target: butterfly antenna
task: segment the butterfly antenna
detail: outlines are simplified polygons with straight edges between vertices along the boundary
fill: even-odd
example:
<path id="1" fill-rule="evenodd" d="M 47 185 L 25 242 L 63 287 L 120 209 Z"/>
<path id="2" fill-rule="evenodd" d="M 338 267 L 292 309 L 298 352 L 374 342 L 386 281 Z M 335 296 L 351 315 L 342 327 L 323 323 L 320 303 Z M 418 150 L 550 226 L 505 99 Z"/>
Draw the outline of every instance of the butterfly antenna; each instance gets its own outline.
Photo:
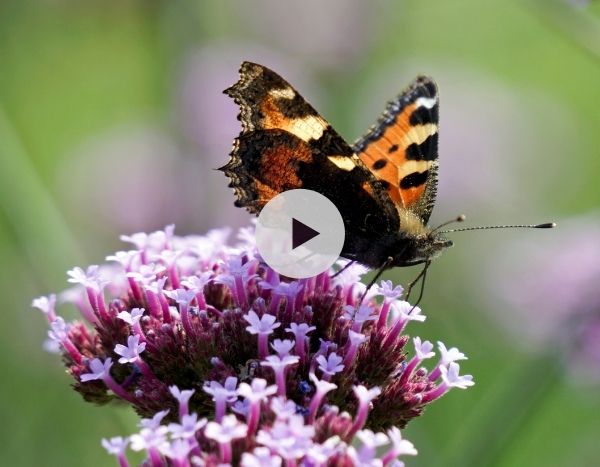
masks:
<path id="1" fill-rule="evenodd" d="M 553 222 L 546 222 L 548 223 L 536 224 L 528 224 L 508 225 L 486 226 L 479 226 L 471 227 L 456 229 L 451 229 L 439 232 L 443 234 L 449 233 L 469 231 L 476 230 L 501 229 L 523 228 L 534 229 L 546 229 L 553 228 L 557 226 L 557 224 Z"/>
<path id="2" fill-rule="evenodd" d="M 448 225 L 455 223 L 460 223 L 465 221 L 467 217 L 463 214 L 462 214 L 457 217 L 441 224 L 431 230 L 430 234 L 432 234 L 438 231 L 442 228 Z"/>

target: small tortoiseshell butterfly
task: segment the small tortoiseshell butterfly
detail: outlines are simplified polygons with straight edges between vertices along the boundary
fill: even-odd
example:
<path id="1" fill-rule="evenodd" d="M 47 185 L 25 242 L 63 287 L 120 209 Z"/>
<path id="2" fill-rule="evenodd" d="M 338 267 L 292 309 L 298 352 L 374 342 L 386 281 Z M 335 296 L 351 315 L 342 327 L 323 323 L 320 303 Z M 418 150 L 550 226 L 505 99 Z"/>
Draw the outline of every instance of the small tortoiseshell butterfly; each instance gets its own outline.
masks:
<path id="1" fill-rule="evenodd" d="M 400 96 L 390 102 L 376 125 L 351 147 L 289 83 L 268 68 L 245 61 L 240 67 L 240 81 L 224 91 L 239 105 L 242 131 L 235 140 L 229 162 L 221 169 L 229 178 L 236 197 L 235 205 L 257 214 L 268 201 L 285 190 L 304 188 L 321 193 L 335 204 L 343 218 L 346 234 L 341 256 L 379 270 L 379 275 L 385 269 L 397 266 L 425 265 L 453 244 L 438 231 L 427 226 L 436 197 L 438 162 L 438 93 L 436 84 L 430 77 L 418 76 Z"/>

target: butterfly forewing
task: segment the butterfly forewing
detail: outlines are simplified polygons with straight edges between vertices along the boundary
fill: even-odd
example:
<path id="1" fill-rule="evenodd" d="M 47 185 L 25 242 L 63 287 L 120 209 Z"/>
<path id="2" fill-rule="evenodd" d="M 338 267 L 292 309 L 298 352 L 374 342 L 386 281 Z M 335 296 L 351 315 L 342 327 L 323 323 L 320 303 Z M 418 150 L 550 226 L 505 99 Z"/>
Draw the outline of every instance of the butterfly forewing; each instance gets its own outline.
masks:
<path id="1" fill-rule="evenodd" d="M 339 134 L 310 106 L 294 88 L 276 73 L 261 65 L 245 62 L 241 65 L 239 81 L 225 91 L 239 106 L 242 131 L 234 143 L 229 162 L 222 169 L 230 179 L 230 185 L 236 194 L 236 205 L 247 208 L 250 212 L 259 213 L 263 206 L 276 195 L 286 190 L 302 188 L 316 191 L 324 195 L 334 203 L 342 215 L 347 231 L 358 228 L 374 241 L 381 233 L 397 231 L 399 222 L 397 212 L 386 191 L 387 186 L 376 178 Z M 367 216 L 371 219 L 366 223 L 367 213 L 378 212 L 379 216 Z"/>

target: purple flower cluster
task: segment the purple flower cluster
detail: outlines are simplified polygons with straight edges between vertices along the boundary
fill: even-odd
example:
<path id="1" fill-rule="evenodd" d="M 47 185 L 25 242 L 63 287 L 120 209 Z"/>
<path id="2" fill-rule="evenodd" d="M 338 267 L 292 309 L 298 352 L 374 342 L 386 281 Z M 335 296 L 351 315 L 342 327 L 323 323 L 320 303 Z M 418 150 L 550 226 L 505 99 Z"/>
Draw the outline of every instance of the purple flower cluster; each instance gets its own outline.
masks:
<path id="1" fill-rule="evenodd" d="M 466 358 L 461 352 L 438 341 L 439 358 L 430 371 L 421 364 L 435 355 L 433 343 L 413 337 L 414 354 L 408 358 L 405 328 L 410 321 L 425 321 L 420 309 L 400 300 L 402 289 L 385 280 L 369 292 L 362 304 L 357 303 L 366 286 L 358 281 L 366 269 L 355 264 L 333 278 L 333 270 L 297 282 L 286 279 L 264 264 L 256 251 L 252 227 L 239 230 L 237 246 L 227 246 L 228 230 L 213 230 L 205 236 L 176 237 L 172 225 L 161 231 L 121 237 L 135 249 L 115 253 L 106 259 L 117 264 L 73 269 L 67 275 L 76 286 L 60 297 L 75 304 L 86 322 L 67 322 L 55 312 L 56 296 L 40 297 L 32 303 L 45 314 L 51 328 L 46 348 L 59 350 L 76 389 L 87 401 L 103 404 L 115 399 L 128 402 L 142 418 L 139 432 L 129 437 L 103 440 L 103 446 L 126 466 L 125 448 L 146 452 L 146 465 L 308 465 L 402 465 L 397 456 L 417 453 L 412 444 L 402 438 L 399 431 L 427 405 L 455 387 L 465 388 L 474 384 L 470 375 L 460 376 L 458 361 Z"/>

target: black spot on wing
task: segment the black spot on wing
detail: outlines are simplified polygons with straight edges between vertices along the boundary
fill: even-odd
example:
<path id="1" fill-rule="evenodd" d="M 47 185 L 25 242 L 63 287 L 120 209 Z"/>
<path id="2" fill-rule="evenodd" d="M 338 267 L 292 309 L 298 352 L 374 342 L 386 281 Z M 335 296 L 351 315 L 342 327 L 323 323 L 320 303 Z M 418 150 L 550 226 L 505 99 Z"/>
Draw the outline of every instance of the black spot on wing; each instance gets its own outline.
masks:
<path id="1" fill-rule="evenodd" d="M 372 168 L 375 170 L 379 170 L 385 167 L 387 163 L 388 162 L 384 159 L 379 159 L 373 163 Z"/>
<path id="2" fill-rule="evenodd" d="M 437 124 L 439 119 L 439 107 L 437 103 L 430 109 L 424 106 L 419 107 L 413 111 L 409 118 L 410 125 L 418 125 L 432 123 Z"/>
<path id="3" fill-rule="evenodd" d="M 414 172 L 406 176 L 401 179 L 399 184 L 401 189 L 407 189 L 420 186 L 426 182 L 428 176 L 428 172 L 427 170 L 423 172 Z"/>
<path id="4" fill-rule="evenodd" d="M 414 143 L 410 144 L 406 149 L 406 158 L 409 160 L 415 160 L 419 161 L 422 160 L 431 161 L 437 159 L 438 155 L 437 153 L 438 141 L 438 134 L 436 133 L 431 135 L 424 141 L 420 144 Z"/>
<path id="5" fill-rule="evenodd" d="M 396 152 L 399 148 L 400 147 L 396 144 L 394 144 L 388 149 L 388 153 L 391 153 L 389 154 Z"/>
<path id="6" fill-rule="evenodd" d="M 292 119 L 303 118 L 309 116 L 318 116 L 317 111 L 310 105 L 306 102 L 302 96 L 301 97 L 296 91 L 294 96 L 292 99 L 282 98 L 276 99 L 276 103 L 278 108 L 285 117 Z"/>

